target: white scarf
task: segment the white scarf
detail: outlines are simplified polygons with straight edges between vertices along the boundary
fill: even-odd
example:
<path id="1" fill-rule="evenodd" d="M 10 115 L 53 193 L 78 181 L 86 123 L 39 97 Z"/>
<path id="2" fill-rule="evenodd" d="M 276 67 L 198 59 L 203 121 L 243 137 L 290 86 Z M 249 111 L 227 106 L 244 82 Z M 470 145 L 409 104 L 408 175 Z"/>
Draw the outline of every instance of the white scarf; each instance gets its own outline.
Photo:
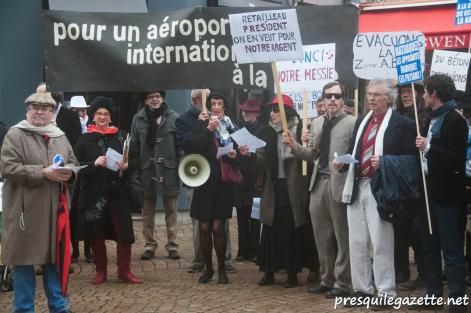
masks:
<path id="1" fill-rule="evenodd" d="M 22 120 L 22 121 L 11 127 L 14 128 L 18 128 L 35 133 L 42 136 L 46 135 L 52 138 L 59 137 L 65 134 L 65 133 L 56 126 L 55 125 L 51 123 L 45 126 L 38 127 L 33 125 L 26 120 Z"/>
<path id="2" fill-rule="evenodd" d="M 377 133 L 375 140 L 374 155 L 379 156 L 383 156 L 384 133 L 389 123 L 392 113 L 392 109 L 388 108 L 383 121 Z M 351 163 L 349 166 L 348 172 L 342 196 L 342 202 L 350 205 L 352 197 L 354 181 L 354 177 L 355 163 Z M 362 121 L 357 131 L 354 148 L 351 156 L 355 156 L 359 145 L 361 149 L 361 143 L 360 139 L 363 133 L 364 128 L 366 127 L 373 113 L 370 110 Z"/>

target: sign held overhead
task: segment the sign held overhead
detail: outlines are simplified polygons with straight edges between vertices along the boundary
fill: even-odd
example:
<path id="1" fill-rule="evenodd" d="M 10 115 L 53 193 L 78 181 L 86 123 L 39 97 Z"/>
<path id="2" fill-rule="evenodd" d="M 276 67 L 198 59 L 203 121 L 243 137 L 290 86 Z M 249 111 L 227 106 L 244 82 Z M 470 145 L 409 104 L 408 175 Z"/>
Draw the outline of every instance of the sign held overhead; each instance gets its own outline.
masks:
<path id="1" fill-rule="evenodd" d="M 380 32 L 376 33 L 371 32 L 367 33 L 359 33 L 355 38 L 353 44 L 353 51 L 354 55 L 353 64 L 353 70 L 357 77 L 364 79 L 384 78 L 385 79 L 397 79 L 396 63 L 395 56 L 394 47 L 412 40 L 418 40 L 420 51 L 421 66 L 424 67 L 425 61 L 425 36 L 419 32 Z"/>
<path id="2" fill-rule="evenodd" d="M 421 64 L 420 53 L 420 44 L 417 39 L 411 41 L 394 46 L 395 54 L 396 65 L 398 80 L 399 85 L 406 84 L 414 82 L 419 80 L 423 80 L 423 72 Z"/>
<path id="3" fill-rule="evenodd" d="M 241 64 L 262 62 L 263 63 L 275 61 L 292 60 L 299 60 L 303 58 L 302 45 L 297 16 L 295 8 L 286 10 L 280 10 L 249 12 L 229 15 L 230 30 L 232 37 L 234 51 L 236 55 L 237 63 Z"/>
<path id="4" fill-rule="evenodd" d="M 431 67 L 430 75 L 441 73 L 450 76 L 453 80 L 455 84 L 457 90 L 465 91 L 468 74 L 468 70 L 471 58 L 471 54 L 469 53 L 441 50 L 434 50 Z"/>

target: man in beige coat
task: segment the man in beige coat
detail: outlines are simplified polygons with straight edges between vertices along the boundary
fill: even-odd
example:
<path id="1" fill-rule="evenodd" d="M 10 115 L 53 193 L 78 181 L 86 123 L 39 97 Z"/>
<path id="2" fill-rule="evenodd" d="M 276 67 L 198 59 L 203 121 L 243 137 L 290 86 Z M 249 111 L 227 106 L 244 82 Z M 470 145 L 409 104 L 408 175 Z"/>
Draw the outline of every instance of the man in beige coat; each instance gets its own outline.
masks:
<path id="1" fill-rule="evenodd" d="M 43 279 L 50 312 L 68 312 L 68 300 L 62 296 L 59 276 L 56 264 L 56 223 L 59 204 L 60 184 L 71 180 L 74 176 L 71 169 L 57 169 L 51 163 L 55 155 L 60 154 L 63 158 L 65 165 L 77 162 L 70 145 L 64 133 L 51 123 L 56 105 L 50 93 L 34 93 L 26 99 L 26 119 L 15 125 L 9 130 L 5 138 L 1 152 L 1 175 L 5 178 L 3 193 L 2 262 L 14 266 L 14 283 L 15 297 L 13 305 L 13 312 L 34 312 L 35 282 L 35 276 L 34 265 L 42 265 L 44 273 Z"/>
<path id="2" fill-rule="evenodd" d="M 324 86 L 322 94 L 326 111 L 326 115 L 314 119 L 311 125 L 309 148 L 305 148 L 296 142 L 292 135 L 284 136 L 283 142 L 292 148 L 293 154 L 296 158 L 314 162 L 314 168 L 309 187 L 310 192 L 310 211 L 315 239 L 319 255 L 321 278 L 321 285 L 314 287 L 310 287 L 308 291 L 314 293 L 326 293 L 327 298 L 343 297 L 349 295 L 351 283 L 346 205 L 341 202 L 342 192 L 346 177 L 346 173 L 340 173 L 332 168 L 332 161 L 336 152 L 340 155 L 345 154 L 349 147 L 352 134 L 356 119 L 343 111 L 345 92 L 344 86 L 337 82 L 331 82 Z"/>

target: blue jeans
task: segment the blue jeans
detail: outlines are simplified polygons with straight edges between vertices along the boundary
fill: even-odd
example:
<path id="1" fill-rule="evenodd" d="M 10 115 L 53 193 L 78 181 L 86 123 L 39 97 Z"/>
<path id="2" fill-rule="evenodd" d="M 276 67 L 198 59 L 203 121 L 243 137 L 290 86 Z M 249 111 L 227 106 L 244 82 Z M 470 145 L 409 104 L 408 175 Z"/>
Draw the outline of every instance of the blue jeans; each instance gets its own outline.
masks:
<path id="1" fill-rule="evenodd" d="M 465 291 L 464 246 L 463 206 L 458 203 L 437 204 L 431 201 L 430 206 L 432 225 L 432 235 L 429 234 L 428 227 L 425 220 L 423 227 L 423 242 L 425 265 L 424 263 L 426 285 L 428 295 L 443 296 L 442 270 L 441 265 L 441 251 L 443 254 L 448 284 L 448 294 L 449 298 L 464 297 Z"/>
<path id="2" fill-rule="evenodd" d="M 36 276 L 35 270 L 33 265 L 27 265 L 23 266 L 14 266 L 14 294 L 13 312 L 18 313 L 34 313 L 35 298 Z M 55 264 L 47 264 L 43 266 L 43 283 L 48 302 L 49 311 L 55 313 L 64 312 L 68 312 L 68 299 L 63 297 L 61 291 L 61 286 L 59 276 Z"/>

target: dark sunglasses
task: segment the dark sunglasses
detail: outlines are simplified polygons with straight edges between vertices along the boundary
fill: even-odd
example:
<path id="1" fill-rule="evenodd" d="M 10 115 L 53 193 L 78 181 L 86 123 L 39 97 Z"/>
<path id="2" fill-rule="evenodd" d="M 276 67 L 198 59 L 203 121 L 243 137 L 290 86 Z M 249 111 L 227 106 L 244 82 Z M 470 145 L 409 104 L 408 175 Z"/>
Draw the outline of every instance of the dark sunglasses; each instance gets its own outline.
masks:
<path id="1" fill-rule="evenodd" d="M 337 100 L 341 99 L 343 96 L 342 94 L 334 93 L 326 93 L 324 96 L 325 99 L 331 99 L 333 97 Z"/>
<path id="2" fill-rule="evenodd" d="M 279 113 L 279 108 L 277 107 L 273 107 L 272 110 L 272 112 L 277 113 Z"/>

